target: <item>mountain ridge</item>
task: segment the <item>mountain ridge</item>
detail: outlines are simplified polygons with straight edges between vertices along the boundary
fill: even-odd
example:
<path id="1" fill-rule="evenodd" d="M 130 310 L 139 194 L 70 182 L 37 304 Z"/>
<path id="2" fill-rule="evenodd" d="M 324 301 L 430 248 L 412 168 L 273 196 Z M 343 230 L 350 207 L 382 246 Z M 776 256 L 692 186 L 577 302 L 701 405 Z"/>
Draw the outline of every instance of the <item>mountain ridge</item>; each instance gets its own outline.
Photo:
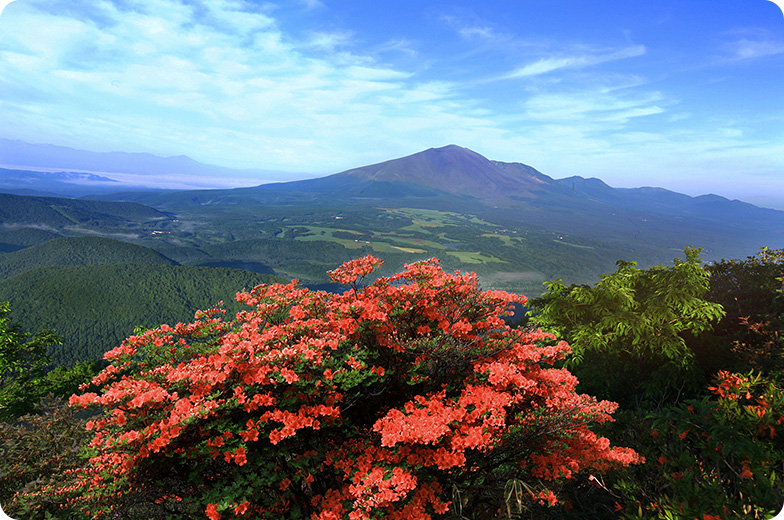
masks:
<path id="1" fill-rule="evenodd" d="M 378 198 L 401 198 L 419 199 L 446 195 L 457 198 L 456 205 L 470 201 L 495 208 L 521 209 L 521 205 L 551 204 L 591 209 L 616 207 L 635 210 L 659 212 L 669 215 L 680 215 L 685 208 L 691 214 L 700 218 L 718 218 L 721 208 L 711 209 L 704 203 L 732 206 L 735 214 L 741 207 L 756 213 L 784 217 L 784 211 L 758 207 L 752 204 L 712 194 L 705 194 L 694 197 L 658 187 L 616 188 L 610 186 L 600 179 L 577 176 L 555 179 L 524 163 L 492 161 L 469 149 L 454 145 L 449 145 L 439 148 L 432 148 L 407 156 L 347 170 L 315 179 L 266 184 L 250 188 L 235 189 L 232 193 L 252 196 L 265 191 L 276 192 L 321 194 L 350 199 L 367 198 L 368 193 L 378 193 Z"/>
<path id="2" fill-rule="evenodd" d="M 199 162 L 186 155 L 160 156 L 143 152 L 96 152 L 49 144 L 29 143 L 23 141 L 0 138 L 0 162 L 11 165 L 50 168 L 58 168 L 89 172 L 120 173 L 168 173 L 182 169 L 207 173 L 218 171 L 234 172 L 243 170 L 207 164 Z M 247 171 L 264 171 L 262 170 L 248 169 Z"/>

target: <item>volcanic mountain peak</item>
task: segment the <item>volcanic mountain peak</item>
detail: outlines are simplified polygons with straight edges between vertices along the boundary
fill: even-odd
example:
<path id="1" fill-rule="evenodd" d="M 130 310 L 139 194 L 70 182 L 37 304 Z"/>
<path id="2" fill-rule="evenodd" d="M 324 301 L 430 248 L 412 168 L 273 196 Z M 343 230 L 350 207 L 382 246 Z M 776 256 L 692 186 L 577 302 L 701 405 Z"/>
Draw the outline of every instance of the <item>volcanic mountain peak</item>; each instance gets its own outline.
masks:
<path id="1" fill-rule="evenodd" d="M 433 148 L 408 156 L 346 171 L 338 175 L 352 177 L 367 181 L 402 183 L 422 185 L 457 195 L 468 195 L 487 200 L 493 200 L 517 196 L 530 196 L 532 191 L 538 191 L 553 180 L 526 165 L 503 163 L 492 161 L 473 151 L 456 145 L 449 145 L 441 148 Z"/>

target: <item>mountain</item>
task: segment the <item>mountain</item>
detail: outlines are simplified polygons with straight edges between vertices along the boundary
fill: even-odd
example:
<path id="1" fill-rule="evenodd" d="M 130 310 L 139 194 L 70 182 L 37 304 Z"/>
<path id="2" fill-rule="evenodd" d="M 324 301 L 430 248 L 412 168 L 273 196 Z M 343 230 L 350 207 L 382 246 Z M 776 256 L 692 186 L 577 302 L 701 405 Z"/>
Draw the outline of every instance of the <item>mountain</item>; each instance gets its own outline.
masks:
<path id="1" fill-rule="evenodd" d="M 231 191 L 232 196 L 268 203 L 277 201 L 291 203 L 297 198 L 315 200 L 325 197 L 335 200 L 394 203 L 497 215 L 511 220 L 520 220 L 559 232 L 605 233 L 614 230 L 621 231 L 639 227 L 641 223 L 660 223 L 664 227 L 691 227 L 702 232 L 719 224 L 728 230 L 751 229 L 755 239 L 769 234 L 780 237 L 784 232 L 784 212 L 765 208 L 715 195 L 690 196 L 659 188 L 613 188 L 598 179 L 588 179 L 577 176 L 556 180 L 525 164 L 492 161 L 466 148 L 450 145 L 440 148 L 433 148 L 405 157 L 349 170 L 318 179 L 266 185 Z M 224 195 L 210 191 L 211 203 L 217 205 Z"/>
<path id="2" fill-rule="evenodd" d="M 460 197 L 468 195 L 486 202 L 496 202 L 514 197 L 532 197 L 539 193 L 547 191 L 553 180 L 530 167 L 494 162 L 471 150 L 454 145 L 450 145 L 442 148 L 433 148 L 405 157 L 346 171 L 332 177 L 334 182 L 339 182 L 345 178 L 353 179 L 356 183 L 367 182 L 398 184 L 428 187 Z"/>
<path id="3" fill-rule="evenodd" d="M 509 164 L 492 161 L 473 151 L 454 145 L 439 148 L 432 148 L 412 155 L 375 164 L 352 169 L 322 178 L 264 185 L 253 188 L 236 190 L 246 196 L 278 195 L 277 199 L 265 199 L 283 202 L 287 200 L 284 194 L 318 198 L 325 195 L 342 200 L 353 200 L 358 201 L 375 199 L 398 200 L 418 199 L 423 204 L 433 207 L 453 207 L 465 209 L 467 204 L 476 210 L 478 205 L 515 205 L 512 201 L 529 199 L 551 193 L 554 187 L 558 191 L 558 185 L 550 178 L 531 167 L 521 164 Z"/>
<path id="4" fill-rule="evenodd" d="M 454 144 L 439 148 L 433 148 L 407 156 L 353 169 L 319 178 L 286 182 L 269 183 L 247 188 L 192 190 L 165 193 L 129 192 L 89 197 L 95 199 L 133 201 L 159 208 L 170 208 L 188 206 L 205 206 L 318 203 L 341 201 L 372 204 L 381 201 L 389 201 L 401 204 L 413 203 L 418 207 L 438 207 L 477 211 L 508 209 L 523 212 L 531 208 L 573 211 L 599 212 L 616 209 L 628 209 L 643 213 L 651 212 L 677 216 L 720 216 L 721 211 L 731 207 L 734 215 L 743 216 L 745 212 L 763 209 L 714 195 L 692 197 L 659 188 L 624 189 L 611 187 L 598 179 L 587 179 L 577 176 L 556 180 L 523 163 L 512 163 L 490 160 L 471 150 Z M 784 213 L 773 210 L 763 210 L 768 217 Z"/>
<path id="5" fill-rule="evenodd" d="M 117 195 L 120 200 L 134 200 L 157 207 L 171 207 L 185 205 L 297 204 L 309 200 L 318 202 L 324 199 L 353 201 L 359 203 L 377 200 L 420 200 L 419 204 L 431 207 L 455 207 L 466 209 L 467 204 L 475 209 L 482 205 L 504 203 L 509 206 L 513 199 L 528 199 L 560 189 L 553 179 L 524 164 L 509 164 L 492 161 L 471 150 L 454 145 L 450 145 L 442 148 L 431 149 L 409 156 L 349 170 L 321 178 L 265 184 L 256 187 L 225 190 L 197 190 L 159 195 L 139 193 Z"/>
<path id="6" fill-rule="evenodd" d="M 200 163 L 184 155 L 164 157 L 146 153 L 106 152 L 94 152 L 47 144 L 35 144 L 17 140 L 0 139 L 0 164 L 44 168 L 58 168 L 91 172 L 120 173 L 130 173 L 150 175 L 157 175 L 173 173 L 188 173 L 194 175 L 205 175 L 236 174 L 237 170 Z"/>
<path id="7" fill-rule="evenodd" d="M 579 237 L 605 243 L 612 242 L 660 252 L 640 258 L 641 262 L 660 258 L 661 252 L 678 250 L 687 244 L 704 247 L 709 258 L 742 257 L 755 252 L 760 245 L 776 246 L 784 242 L 784 212 L 767 209 L 713 195 L 693 197 L 658 188 L 619 189 L 610 187 L 598 179 L 586 179 L 578 176 L 556 180 L 525 164 L 494 161 L 466 148 L 449 145 L 315 179 L 266 184 L 254 187 L 225 190 L 195 190 L 164 194 L 118 194 L 117 200 L 132 200 L 174 213 L 186 211 L 239 210 L 266 212 L 282 209 L 290 211 L 338 208 L 412 208 L 469 214 L 501 224 L 502 228 L 523 225 L 529 230 L 563 236 Z"/>
<path id="8" fill-rule="evenodd" d="M 111 193 L 122 189 L 122 185 L 119 181 L 103 176 L 90 173 L 64 171 L 48 172 L 0 168 L 0 191 L 8 194 L 38 196 L 59 197 L 77 197 L 85 195 L 103 193 Z"/>
<path id="9" fill-rule="evenodd" d="M 710 194 L 693 197 L 661 188 L 652 187 L 630 188 L 612 188 L 599 179 L 592 178 L 588 179 L 577 176 L 557 180 L 557 182 L 577 196 L 597 201 L 620 208 L 641 208 L 663 214 L 677 215 L 687 217 L 733 220 L 743 219 L 747 225 L 753 222 L 779 218 L 784 212 L 760 207 L 737 200 L 730 200 L 720 196 Z"/>
<path id="10" fill-rule="evenodd" d="M 320 283 L 326 281 L 326 271 L 353 257 L 373 253 L 385 259 L 384 270 L 436 255 L 448 269 L 474 269 L 486 286 L 535 294 L 543 281 L 561 277 L 568 282 L 587 283 L 612 270 L 616 260 L 636 260 L 642 265 L 668 262 L 688 245 L 704 248 L 704 259 L 741 258 L 756 252 L 760 246 L 781 247 L 784 243 L 784 213 L 712 195 L 693 197 L 658 188 L 617 189 L 597 179 L 574 177 L 556 180 L 525 164 L 490 160 L 466 148 L 449 145 L 319 178 L 223 190 L 187 190 L 164 193 L 124 192 L 77 200 L 30 197 L 16 210 L 4 214 L 0 199 L 0 224 L 52 230 L 64 235 L 97 234 L 146 246 L 181 264 L 237 267 Z M 137 217 L 125 219 L 97 217 L 108 212 L 96 205 L 110 202 L 136 202 Z M 0 236 L 0 251 L 12 252 L 20 246 Z"/>

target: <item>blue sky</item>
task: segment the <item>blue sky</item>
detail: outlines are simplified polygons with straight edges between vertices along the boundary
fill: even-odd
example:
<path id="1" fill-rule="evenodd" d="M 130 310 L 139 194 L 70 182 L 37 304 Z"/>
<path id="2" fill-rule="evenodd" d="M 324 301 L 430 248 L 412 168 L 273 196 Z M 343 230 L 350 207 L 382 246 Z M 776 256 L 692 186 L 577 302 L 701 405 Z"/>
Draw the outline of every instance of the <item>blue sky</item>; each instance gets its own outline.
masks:
<path id="1" fill-rule="evenodd" d="M 526 163 L 553 177 L 595 176 L 616 187 L 659 186 L 694 195 L 709 192 L 784 209 L 784 13 L 769 0 L 590 0 L 437 1 L 301 0 L 274 1 L 210 0 L 14 0 L 0 13 L 0 137 L 99 151 L 147 152 L 165 156 L 184 154 L 202 162 L 224 166 L 297 172 L 291 178 L 336 172 L 454 143 L 497 160 Z"/>

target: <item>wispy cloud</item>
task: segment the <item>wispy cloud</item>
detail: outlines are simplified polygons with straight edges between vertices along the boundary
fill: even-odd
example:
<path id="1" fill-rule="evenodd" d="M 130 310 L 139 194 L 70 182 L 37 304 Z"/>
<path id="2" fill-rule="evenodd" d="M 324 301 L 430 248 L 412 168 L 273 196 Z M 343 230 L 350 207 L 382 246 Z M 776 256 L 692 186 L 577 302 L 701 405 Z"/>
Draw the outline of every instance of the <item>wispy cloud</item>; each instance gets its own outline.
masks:
<path id="1" fill-rule="evenodd" d="M 378 54 L 393 53 L 398 53 L 410 57 L 415 57 L 420 54 L 411 41 L 407 39 L 400 38 L 387 41 L 373 48 L 373 52 Z"/>
<path id="2" fill-rule="evenodd" d="M 640 56 L 646 53 L 646 48 L 642 45 L 635 45 L 621 49 L 609 52 L 585 53 L 547 57 L 519 67 L 500 77 L 500 79 L 511 79 L 524 78 L 541 75 L 564 69 L 580 69 L 609 62 Z"/>
<path id="3" fill-rule="evenodd" d="M 347 31 L 332 31 L 330 32 L 320 31 L 310 33 L 306 46 L 330 52 L 332 52 L 341 47 L 345 47 L 351 44 L 353 36 L 351 32 Z"/>
<path id="4" fill-rule="evenodd" d="M 753 59 L 775 55 L 784 53 L 784 41 L 769 39 L 760 39 L 754 40 L 746 38 L 742 38 L 727 46 L 735 58 L 740 59 Z"/>
<path id="5" fill-rule="evenodd" d="M 500 29 L 486 20 L 480 19 L 474 15 L 468 17 L 451 14 L 444 14 L 439 17 L 442 22 L 454 29 L 461 38 L 471 40 L 481 40 L 493 42 L 508 41 L 514 37 L 511 34 Z"/>

